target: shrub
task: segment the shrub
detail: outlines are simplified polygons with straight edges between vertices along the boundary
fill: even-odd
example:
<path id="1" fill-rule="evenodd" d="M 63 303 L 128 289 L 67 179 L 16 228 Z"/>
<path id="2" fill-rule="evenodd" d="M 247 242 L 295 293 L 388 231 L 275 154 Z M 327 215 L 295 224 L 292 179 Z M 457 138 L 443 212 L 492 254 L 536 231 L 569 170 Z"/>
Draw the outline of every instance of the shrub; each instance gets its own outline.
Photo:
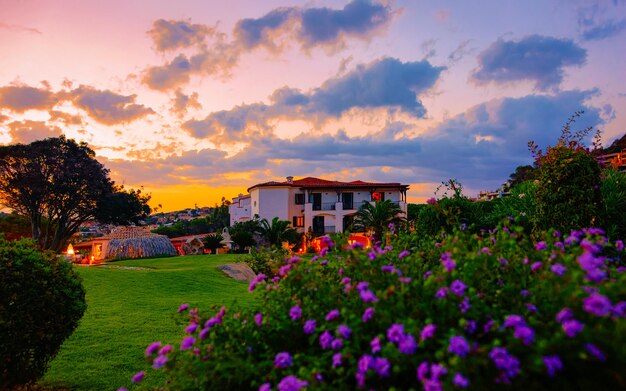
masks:
<path id="1" fill-rule="evenodd" d="M 258 309 L 232 314 L 217 307 L 201 315 L 194 308 L 188 315 L 187 334 L 176 347 L 152 344 L 145 353 L 149 364 L 166 372 L 169 389 L 263 389 L 296 390 L 302 387 L 334 389 L 431 389 L 465 387 L 476 389 L 504 388 L 509 389 L 613 389 L 624 386 L 626 323 L 624 319 L 626 289 L 623 243 L 609 244 L 598 229 L 577 231 L 564 238 L 556 231 L 541 233 L 539 242 L 533 242 L 522 228 L 506 224 L 498 229 L 478 234 L 458 230 L 437 243 L 419 244 L 412 236 L 401 234 L 385 248 L 364 249 L 357 247 L 331 253 L 323 252 L 309 261 L 293 257 L 272 282 L 259 275 L 249 287 L 262 296 L 263 303 Z M 338 249 L 345 245 L 345 238 L 335 237 Z M 605 257 L 617 253 L 622 259 Z M 406 248 L 409 242 L 419 247 Z"/>
<path id="2" fill-rule="evenodd" d="M 603 178 L 600 187 L 603 200 L 602 222 L 607 231 L 608 238 L 621 239 L 626 239 L 626 212 L 626 172 L 622 172 L 611 169 L 603 171 Z"/>
<path id="3" fill-rule="evenodd" d="M 240 258 L 239 261 L 248 265 L 253 270 L 255 274 L 265 274 L 266 276 L 273 277 L 284 264 L 289 252 L 282 249 L 275 249 L 277 248 L 269 249 L 262 248 L 258 250 L 253 249 L 251 253 Z"/>
<path id="4" fill-rule="evenodd" d="M 73 272 L 71 264 L 52 255 L 38 252 L 33 242 L 29 240 L 9 242 L 0 237 L 0 372 L 2 377 L 1 388 L 32 383 L 42 376 L 46 369 L 50 360 L 56 355 L 62 343 L 75 329 L 86 308 L 84 288 L 78 276 Z"/>

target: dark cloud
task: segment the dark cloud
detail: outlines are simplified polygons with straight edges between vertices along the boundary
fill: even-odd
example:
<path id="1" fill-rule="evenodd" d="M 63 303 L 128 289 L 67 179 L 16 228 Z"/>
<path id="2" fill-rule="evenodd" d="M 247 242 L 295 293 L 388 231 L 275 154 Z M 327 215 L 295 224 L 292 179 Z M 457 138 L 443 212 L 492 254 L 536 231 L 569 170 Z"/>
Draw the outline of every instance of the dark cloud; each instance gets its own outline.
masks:
<path id="1" fill-rule="evenodd" d="M 270 96 L 271 104 L 257 103 L 237 106 L 232 109 L 212 113 L 202 120 L 191 120 L 184 123 L 183 128 L 196 138 L 208 137 L 215 142 L 237 142 L 269 132 L 268 120 L 275 118 L 300 119 L 311 122 L 312 118 L 323 121 L 329 117 L 339 117 L 352 108 L 367 109 L 380 108 L 397 109 L 417 117 L 423 117 L 427 111 L 418 98 L 420 94 L 432 88 L 445 68 L 433 66 L 427 61 L 404 63 L 396 59 L 384 58 L 367 64 L 358 65 L 355 69 L 341 76 L 328 80 L 319 87 L 308 92 L 286 87 L 277 90 Z"/>
<path id="2" fill-rule="evenodd" d="M 347 39 L 369 40 L 375 33 L 389 24 L 395 12 L 389 7 L 370 0 L 353 0 L 340 10 L 325 8 L 306 8 L 296 7 L 275 9 L 260 18 L 250 18 L 239 20 L 234 27 L 232 40 L 228 41 L 226 35 L 217 32 L 215 28 L 197 24 L 192 24 L 188 21 L 157 20 L 149 32 L 158 50 L 163 51 L 194 47 L 195 51 L 191 54 L 179 54 L 163 65 L 150 67 L 143 72 L 142 82 L 153 89 L 164 91 L 178 88 L 188 83 L 192 75 L 226 78 L 230 76 L 230 72 L 238 63 L 241 55 L 260 46 L 277 53 L 292 43 L 299 44 L 304 51 L 318 46 L 335 49 L 344 46 Z"/>
<path id="3" fill-rule="evenodd" d="M 272 11 L 260 18 L 249 18 L 240 20 L 236 25 L 233 32 L 236 40 L 246 49 L 252 49 L 258 46 L 263 45 L 267 47 L 274 47 L 273 37 L 275 32 L 288 24 L 297 13 L 296 8 L 279 8 Z"/>
<path id="4" fill-rule="evenodd" d="M 14 143 L 21 143 L 26 144 L 34 141 L 52 137 L 57 137 L 63 134 L 60 128 L 55 126 L 48 126 L 45 122 L 39 121 L 23 120 L 25 121 L 15 121 L 8 124 L 7 125 L 9 129 L 9 135 L 11 136 Z"/>
<path id="5" fill-rule="evenodd" d="M 390 7 L 368 0 L 353 0 L 341 10 L 326 8 L 311 8 L 303 10 L 301 16 L 301 29 L 297 35 L 304 48 L 322 45 L 336 45 L 342 41 L 343 36 L 356 37 L 361 39 L 370 37 L 373 32 L 386 25 L 392 19 L 392 11 Z"/>
<path id="6" fill-rule="evenodd" d="M 198 99 L 200 97 L 196 91 L 190 95 L 185 95 L 179 88 L 175 93 L 175 97 L 171 101 L 171 107 L 170 111 L 178 117 L 181 118 L 185 116 L 188 113 L 189 109 L 199 109 L 203 108 Z"/>
<path id="7" fill-rule="evenodd" d="M 62 111 L 50 110 L 49 113 L 50 117 L 49 121 L 56 122 L 62 122 L 65 126 L 74 125 L 82 125 L 83 121 L 82 117 L 78 115 L 73 115 Z"/>
<path id="8" fill-rule="evenodd" d="M 582 38 L 585 40 L 600 40 L 612 37 L 617 35 L 626 29 L 626 19 L 618 20 L 620 21 L 611 19 L 587 29 L 582 32 Z"/>
<path id="9" fill-rule="evenodd" d="M 99 122 L 106 125 L 111 125 L 131 122 L 151 114 L 155 113 L 152 109 L 140 104 L 135 104 L 136 95 L 130 95 L 126 96 L 115 93 L 109 90 L 99 90 L 90 86 L 82 85 L 72 91 L 60 93 L 64 100 L 69 100 L 78 108 L 83 109 L 90 117 Z"/>
<path id="10" fill-rule="evenodd" d="M 203 45 L 205 39 L 209 36 L 214 34 L 215 30 L 205 25 L 197 24 L 191 24 L 190 21 L 182 20 L 170 20 L 158 19 L 153 24 L 153 28 L 148 32 L 156 46 L 156 50 L 163 51 L 173 50 L 198 45 Z"/>
<path id="11" fill-rule="evenodd" d="M 506 41 L 500 39 L 478 55 L 479 67 L 472 72 L 472 80 L 480 85 L 491 82 L 502 83 L 521 81 L 530 81 L 535 83 L 535 88 L 539 90 L 557 89 L 563 78 L 563 68 L 567 66 L 580 66 L 585 63 L 588 52 L 571 40 L 535 35 L 525 37 L 518 41 Z"/>
<path id="12" fill-rule="evenodd" d="M 0 108 L 4 108 L 19 113 L 32 109 L 43 110 L 50 110 L 57 102 L 55 94 L 48 89 L 43 89 L 27 86 L 5 86 L 0 88 Z"/>

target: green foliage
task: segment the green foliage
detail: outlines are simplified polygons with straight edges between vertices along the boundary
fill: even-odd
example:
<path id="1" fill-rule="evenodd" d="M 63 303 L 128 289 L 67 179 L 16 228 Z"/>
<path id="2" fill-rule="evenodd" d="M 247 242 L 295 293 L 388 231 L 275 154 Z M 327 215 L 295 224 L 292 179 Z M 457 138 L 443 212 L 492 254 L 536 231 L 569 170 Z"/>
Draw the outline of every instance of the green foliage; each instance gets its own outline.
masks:
<path id="1" fill-rule="evenodd" d="M 514 218 L 517 224 L 523 226 L 527 232 L 530 232 L 536 211 L 536 196 L 535 194 L 537 186 L 534 181 L 526 181 L 513 186 L 510 190 L 509 196 L 490 201 L 494 205 L 491 220 L 501 221 L 506 218 L 510 217 Z"/>
<path id="2" fill-rule="evenodd" d="M 200 326 L 182 339 L 190 348 L 173 342 L 174 352 L 165 355 L 166 389 L 257 389 L 266 382 L 274 389 L 290 375 L 307 382 L 310 389 L 419 389 L 428 385 L 436 389 L 455 389 L 454 380 L 457 373 L 468 379 L 471 389 L 618 389 L 624 385 L 623 369 L 626 364 L 626 320 L 624 316 L 626 277 L 617 267 L 624 259 L 624 252 L 593 230 L 575 233 L 564 239 L 555 232 L 539 233 L 540 242 L 534 242 L 521 227 L 504 226 L 496 230 L 479 234 L 457 231 L 436 243 L 414 242 L 414 236 L 401 234 L 385 248 L 339 250 L 304 261 L 294 256 L 283 269 L 279 283 L 260 282 L 257 290 L 263 301 L 258 308 L 236 313 L 215 308 L 199 314 L 193 310 L 183 324 L 196 323 Z M 446 368 L 438 377 L 416 377 L 416 370 L 425 363 Z M 551 376 L 544 360 L 555 355 L 562 364 Z M 462 337 L 467 343 L 467 350 L 451 347 L 452 337 Z M 579 321 L 583 326 L 568 336 L 565 321 Z M 289 364 L 276 365 L 277 354 L 289 352 Z M 508 358 L 494 359 L 494 354 L 503 349 Z M 428 337 L 423 334 L 429 324 L 437 327 Z M 316 326 L 307 333 L 304 326 L 313 319 Z M 336 238 L 336 250 L 344 245 L 346 238 Z M 157 356 L 156 352 L 146 358 L 151 367 Z M 622 257 L 621 261 L 605 259 L 606 254 Z M 572 314 L 557 317 L 567 307 Z M 340 354 L 340 363 L 333 365 L 335 354 Z M 366 311 L 372 311 L 370 319 L 364 318 Z M 406 248 L 408 242 L 418 247 Z M 336 309 L 336 319 L 329 316 Z M 599 350 L 589 349 L 591 343 Z"/>
<path id="3" fill-rule="evenodd" d="M 389 224 L 399 225 L 403 220 L 402 214 L 404 213 L 397 204 L 389 200 L 384 200 L 374 203 L 376 204 L 365 202 L 359 209 L 355 215 L 354 227 L 355 231 L 365 231 L 369 232 L 378 240 L 382 239 L 383 232 L 388 229 Z"/>
<path id="4" fill-rule="evenodd" d="M 223 247 L 223 244 L 221 242 L 223 239 L 222 235 L 218 233 L 214 233 L 216 234 L 207 235 L 203 240 L 204 244 L 207 249 L 211 250 L 212 253 L 216 253 L 216 250 Z"/>
<path id="5" fill-rule="evenodd" d="M 286 220 L 281 220 L 277 217 L 274 217 L 270 223 L 267 219 L 260 219 L 260 232 L 263 237 L 270 246 L 281 247 L 283 242 L 288 242 L 293 245 L 298 245 L 301 239 L 299 233 L 294 229 L 290 227 L 291 222 Z"/>
<path id="6" fill-rule="evenodd" d="M 280 267 L 284 265 L 286 257 L 288 256 L 288 252 L 284 250 L 276 248 L 271 249 L 263 248 L 251 250 L 251 253 L 241 257 L 238 261 L 246 264 L 253 270 L 255 274 L 264 274 L 267 276 L 272 277 L 276 275 Z"/>
<path id="7" fill-rule="evenodd" d="M 534 224 L 537 230 L 544 230 L 552 227 L 563 232 L 568 232 L 573 229 L 579 229 L 583 227 L 601 225 L 599 219 L 602 208 L 602 196 L 599 188 L 600 180 L 600 167 L 595 158 L 587 151 L 581 148 L 571 148 L 565 145 L 558 145 L 548 149 L 545 155 L 538 158 L 538 167 L 536 195 L 536 212 Z"/>
<path id="8" fill-rule="evenodd" d="M 603 226 L 606 230 L 609 238 L 626 240 L 626 172 L 609 169 L 602 172 L 603 178 L 601 182 L 600 188 L 603 200 L 603 207 L 602 216 Z"/>
<path id="9" fill-rule="evenodd" d="M 5 239 L 10 240 L 16 240 L 22 238 L 29 238 L 32 234 L 30 222 L 28 218 L 19 215 L 15 213 L 0 215 L 0 231 L 4 236 Z"/>
<path id="10" fill-rule="evenodd" d="M 31 240 L 23 240 L 10 242 L 0 237 L 0 372 L 2 389 L 31 383 L 40 378 L 46 370 L 51 359 L 55 357 L 62 343 L 75 329 L 86 308 L 85 292 L 80 279 L 74 272 L 70 263 L 50 254 L 39 253 Z"/>
<path id="11" fill-rule="evenodd" d="M 143 193 L 141 189 L 125 191 L 123 186 L 113 186 L 113 191 L 107 194 L 98 200 L 95 214 L 95 219 L 103 223 L 118 225 L 125 225 L 138 224 L 151 213 L 151 209 L 148 203 L 152 195 Z"/>

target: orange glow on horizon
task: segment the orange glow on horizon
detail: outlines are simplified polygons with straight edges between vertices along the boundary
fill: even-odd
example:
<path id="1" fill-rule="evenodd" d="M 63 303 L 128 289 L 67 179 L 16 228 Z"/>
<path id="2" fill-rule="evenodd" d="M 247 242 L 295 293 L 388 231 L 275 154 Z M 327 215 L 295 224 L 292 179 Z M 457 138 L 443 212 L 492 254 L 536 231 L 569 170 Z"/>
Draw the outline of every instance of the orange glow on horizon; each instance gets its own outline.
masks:
<path id="1" fill-rule="evenodd" d="M 196 205 L 199 207 L 207 207 L 221 204 L 222 197 L 229 201 L 240 193 L 246 194 L 248 186 L 220 186 L 198 185 L 188 185 L 181 184 L 177 185 L 154 187 L 145 187 L 144 191 L 151 194 L 152 198 L 148 204 L 153 208 L 161 206 L 157 212 L 169 212 L 192 208 Z"/>

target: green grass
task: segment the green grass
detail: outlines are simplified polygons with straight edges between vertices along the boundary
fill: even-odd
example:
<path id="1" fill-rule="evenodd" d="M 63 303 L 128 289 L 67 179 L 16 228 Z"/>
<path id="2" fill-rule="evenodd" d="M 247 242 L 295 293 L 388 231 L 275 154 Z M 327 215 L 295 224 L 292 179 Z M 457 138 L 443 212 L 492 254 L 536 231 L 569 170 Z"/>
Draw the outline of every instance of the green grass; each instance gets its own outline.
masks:
<path id="1" fill-rule="evenodd" d="M 226 305 L 230 311 L 254 305 L 254 297 L 247 292 L 248 283 L 236 281 L 225 276 L 216 266 L 234 261 L 238 255 L 204 255 L 179 257 L 120 261 L 97 267 L 76 267 L 86 289 L 88 308 L 77 329 L 65 342 L 39 385 L 49 388 L 65 388 L 75 390 L 116 390 L 122 386 L 129 386 L 132 375 L 148 366 L 144 358 L 144 352 L 147 345 L 156 340 L 176 344 L 180 342 L 184 327 L 176 322 L 177 307 L 184 302 L 189 303 L 191 307 L 198 306 L 201 310 L 208 310 L 211 305 Z M 158 374 L 150 372 L 143 382 L 155 386 L 162 380 Z M 124 269 L 127 267 L 142 267 L 146 270 Z"/>

